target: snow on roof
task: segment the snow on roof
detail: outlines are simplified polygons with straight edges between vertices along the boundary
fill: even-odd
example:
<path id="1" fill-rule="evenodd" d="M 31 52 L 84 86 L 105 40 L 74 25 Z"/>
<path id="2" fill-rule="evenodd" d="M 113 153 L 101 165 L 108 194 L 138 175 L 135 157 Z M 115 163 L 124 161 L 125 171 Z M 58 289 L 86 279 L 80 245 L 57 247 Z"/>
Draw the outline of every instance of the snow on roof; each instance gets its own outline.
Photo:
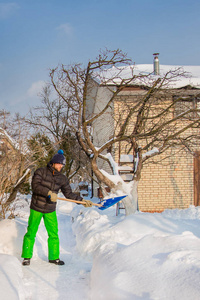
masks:
<path id="1" fill-rule="evenodd" d="M 100 78 L 102 82 L 106 80 L 106 83 L 116 85 L 120 83 L 122 79 L 128 79 L 135 75 L 149 75 L 149 84 L 154 80 L 160 76 L 164 76 L 167 72 L 172 71 L 180 70 L 182 74 L 182 72 L 186 72 L 186 76 L 181 76 L 174 79 L 170 85 L 171 88 L 179 88 L 184 87 L 189 85 L 196 88 L 200 88 L 200 66 L 189 66 L 167 65 L 160 65 L 160 75 L 153 75 L 153 64 L 140 64 L 136 65 L 122 67 L 113 67 L 104 71 L 100 73 Z M 139 85 L 143 84 L 144 86 L 144 82 L 139 78 L 134 80 L 134 84 L 138 84 Z M 148 85 L 148 81 L 145 81 L 145 85 Z"/>

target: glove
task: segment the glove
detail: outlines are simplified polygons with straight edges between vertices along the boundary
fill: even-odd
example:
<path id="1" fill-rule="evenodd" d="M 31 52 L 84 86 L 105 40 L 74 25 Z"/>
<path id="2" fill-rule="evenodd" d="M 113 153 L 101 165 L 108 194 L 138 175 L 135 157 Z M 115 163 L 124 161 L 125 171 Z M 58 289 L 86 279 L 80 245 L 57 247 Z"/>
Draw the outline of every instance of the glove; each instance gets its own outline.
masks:
<path id="1" fill-rule="evenodd" d="M 93 206 L 93 202 L 92 201 L 83 199 L 83 200 L 85 203 L 81 204 L 85 207 L 92 207 Z"/>
<path id="2" fill-rule="evenodd" d="M 55 193 L 50 190 L 49 189 L 48 196 L 47 198 L 53 202 L 57 202 L 57 197 L 58 197 L 56 193 Z"/>

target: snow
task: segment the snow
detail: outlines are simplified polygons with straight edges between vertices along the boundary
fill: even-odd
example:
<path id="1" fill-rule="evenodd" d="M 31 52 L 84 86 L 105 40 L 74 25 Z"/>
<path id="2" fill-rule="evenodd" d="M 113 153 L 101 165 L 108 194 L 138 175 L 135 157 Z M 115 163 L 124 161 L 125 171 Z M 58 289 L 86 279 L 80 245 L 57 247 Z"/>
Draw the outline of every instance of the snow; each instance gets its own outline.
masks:
<path id="1" fill-rule="evenodd" d="M 186 73 L 186 77 L 180 76 L 170 84 L 170 87 L 177 88 L 183 87 L 189 85 L 194 86 L 192 87 L 200 88 L 200 66 L 190 66 L 168 65 L 164 65 L 160 64 L 160 75 L 153 75 L 153 69 L 153 64 L 137 64 L 132 66 L 120 67 L 113 67 L 104 71 L 100 75 L 100 81 L 107 81 L 107 84 L 119 84 L 122 78 L 125 80 L 130 78 L 134 75 L 138 76 L 143 75 L 147 75 L 152 74 L 149 78 L 149 81 L 143 82 L 144 78 L 139 80 L 139 78 L 134 81 L 134 84 L 140 84 L 151 85 L 152 81 L 161 76 L 164 76 L 167 72 L 171 71 L 175 72 L 179 70 Z"/>
<path id="2" fill-rule="evenodd" d="M 155 147 L 153 149 L 143 154 L 142 153 L 142 158 L 144 158 L 148 156 L 151 156 L 159 152 L 159 149 Z"/>
<path id="3" fill-rule="evenodd" d="M 120 157 L 120 163 L 127 162 L 133 162 L 133 155 L 127 154 L 121 154 Z"/>
<path id="4" fill-rule="evenodd" d="M 133 167 L 129 166 L 120 166 L 117 168 L 121 171 L 126 171 L 124 172 L 131 171 L 133 170 Z"/>
<path id="5" fill-rule="evenodd" d="M 8 141 L 16 150 L 20 150 L 20 152 L 24 155 L 25 155 L 29 152 L 28 148 L 27 148 L 25 143 L 22 143 L 24 144 L 20 146 L 20 144 L 13 139 L 4 129 L 0 127 L 0 137 L 2 140 L 2 137 L 7 139 Z M 2 141 L 1 142 L 2 144 Z"/>
<path id="6" fill-rule="evenodd" d="M 30 173 L 30 169 L 28 167 L 23 175 L 18 181 L 15 185 L 14 187 L 16 187 L 26 176 Z"/>
<path id="7" fill-rule="evenodd" d="M 199 299 L 200 291 L 200 208 L 192 206 L 184 210 L 166 210 L 162 213 L 146 213 L 138 212 L 127 217 L 122 213 L 116 217 L 116 208 L 112 207 L 103 211 L 95 207 L 85 208 L 81 205 L 63 201 L 58 201 L 57 210 L 60 241 L 60 258 L 65 261 L 65 266 L 56 266 L 48 263 L 47 252 L 47 234 L 43 222 L 41 222 L 37 236 L 31 265 L 25 267 L 21 265 L 21 250 L 23 238 L 26 231 L 29 212 L 28 204 L 21 195 L 20 201 L 25 205 L 18 212 L 18 216 L 14 219 L 0 220 L 0 271 L 1 293 L 0 299 L 19 299 L 44 300 L 48 299 L 91 300 L 124 300 L 144 299 L 159 300 L 178 300 Z"/>

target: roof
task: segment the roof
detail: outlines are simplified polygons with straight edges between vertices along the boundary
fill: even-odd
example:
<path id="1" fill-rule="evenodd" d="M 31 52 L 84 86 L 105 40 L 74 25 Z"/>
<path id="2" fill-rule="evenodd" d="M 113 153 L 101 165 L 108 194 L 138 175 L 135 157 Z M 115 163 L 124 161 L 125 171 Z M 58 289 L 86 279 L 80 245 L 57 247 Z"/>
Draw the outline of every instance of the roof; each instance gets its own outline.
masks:
<path id="1" fill-rule="evenodd" d="M 185 73 L 185 76 L 180 76 L 172 78 L 173 76 L 169 74 L 169 77 L 172 76 L 171 78 L 169 88 L 179 88 L 187 86 L 190 86 L 194 88 L 200 88 L 200 66 L 189 66 L 167 65 L 160 65 L 160 75 L 153 75 L 153 64 L 137 64 L 139 65 L 134 65 L 122 67 L 113 67 L 104 71 L 100 75 L 100 79 L 101 83 L 105 83 L 111 85 L 116 85 L 120 84 L 122 79 L 127 80 L 133 76 L 133 75 L 140 76 L 140 78 L 136 78 L 131 84 L 139 85 L 143 85 L 150 86 L 155 79 L 160 77 L 164 75 L 168 72 L 171 71 L 179 73 Z M 149 78 L 142 77 L 139 75 L 151 75 L 147 77 Z"/>

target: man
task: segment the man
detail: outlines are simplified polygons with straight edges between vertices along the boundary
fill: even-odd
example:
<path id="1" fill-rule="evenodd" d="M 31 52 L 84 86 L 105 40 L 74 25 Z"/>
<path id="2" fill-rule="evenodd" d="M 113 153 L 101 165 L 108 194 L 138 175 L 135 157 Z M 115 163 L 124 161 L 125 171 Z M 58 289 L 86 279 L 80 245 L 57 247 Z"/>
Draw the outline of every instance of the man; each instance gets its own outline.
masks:
<path id="1" fill-rule="evenodd" d="M 58 265 L 64 265 L 64 263 L 59 257 L 59 247 L 58 224 L 57 220 L 56 211 L 57 194 L 61 188 L 61 190 L 65 197 L 70 199 L 82 201 L 83 198 L 73 193 L 70 186 L 69 182 L 67 178 L 61 171 L 66 162 L 63 151 L 59 150 L 53 157 L 46 167 L 40 168 L 36 170 L 33 176 L 32 181 L 32 197 L 30 207 L 30 216 L 29 216 L 27 232 L 24 237 L 22 251 L 22 258 L 24 258 L 22 265 L 30 265 L 30 261 L 32 257 L 34 244 L 36 235 L 42 217 L 48 234 L 48 256 L 49 262 Z M 92 202 L 84 199 L 84 207 L 92 207 Z"/>

